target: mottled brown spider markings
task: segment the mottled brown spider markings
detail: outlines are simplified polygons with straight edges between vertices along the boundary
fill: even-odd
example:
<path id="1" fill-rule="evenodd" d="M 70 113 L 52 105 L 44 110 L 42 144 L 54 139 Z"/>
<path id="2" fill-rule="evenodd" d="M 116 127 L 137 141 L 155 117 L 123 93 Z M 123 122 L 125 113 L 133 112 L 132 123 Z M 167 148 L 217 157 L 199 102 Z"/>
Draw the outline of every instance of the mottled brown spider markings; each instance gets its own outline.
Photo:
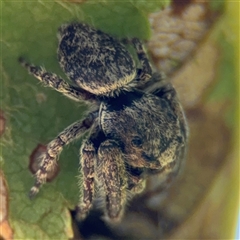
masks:
<path id="1" fill-rule="evenodd" d="M 151 174 L 162 174 L 166 179 L 170 176 L 177 175 L 185 154 L 187 137 L 187 130 L 185 118 L 174 89 L 172 85 L 161 78 L 158 73 L 153 73 L 149 61 L 141 43 L 138 39 L 125 40 L 120 42 L 109 35 L 82 23 L 73 23 L 60 27 L 58 36 L 59 40 L 58 57 L 60 65 L 74 85 L 70 85 L 55 74 L 47 72 L 42 68 L 29 64 L 21 58 L 19 62 L 34 76 L 46 85 L 51 87 L 74 100 L 91 102 L 96 110 L 89 113 L 84 120 L 78 121 L 68 127 L 47 145 L 47 153 L 41 156 L 41 166 L 35 175 L 36 180 L 29 195 L 34 196 L 46 179 L 48 170 L 54 166 L 63 147 L 82 135 L 85 131 L 89 131 L 88 137 L 83 144 L 80 151 L 80 164 L 83 177 L 82 181 L 78 215 L 79 219 L 84 219 L 91 208 L 95 199 L 101 199 L 105 220 L 112 223 L 120 221 L 124 213 L 127 200 L 132 196 L 142 192 L 145 187 L 145 182 Z M 132 44 L 136 51 L 141 67 L 137 70 L 135 62 L 130 54 L 126 49 L 123 42 Z"/>

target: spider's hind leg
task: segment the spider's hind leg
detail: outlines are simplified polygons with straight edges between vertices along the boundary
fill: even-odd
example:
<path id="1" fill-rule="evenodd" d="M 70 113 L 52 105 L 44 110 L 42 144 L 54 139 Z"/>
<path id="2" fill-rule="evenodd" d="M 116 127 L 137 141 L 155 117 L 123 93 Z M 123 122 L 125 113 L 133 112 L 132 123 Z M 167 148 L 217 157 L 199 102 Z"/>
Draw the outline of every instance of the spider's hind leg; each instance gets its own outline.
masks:
<path id="1" fill-rule="evenodd" d="M 63 94 L 67 97 L 72 99 L 76 101 L 84 101 L 84 100 L 97 103 L 96 97 L 92 94 L 80 88 L 72 86 L 66 82 L 61 78 L 55 74 L 53 73 L 48 72 L 42 68 L 28 63 L 22 58 L 19 58 L 19 61 L 23 67 L 27 69 L 29 73 L 42 82 L 47 86 L 50 87 Z"/>
<path id="2" fill-rule="evenodd" d="M 138 69 L 137 79 L 138 81 L 138 85 L 141 85 L 147 82 L 152 76 L 152 68 L 146 52 L 142 43 L 138 38 L 133 38 L 131 39 L 124 39 L 123 42 L 126 43 L 131 43 L 135 49 L 139 60 L 140 62 L 141 67 L 142 68 Z"/>

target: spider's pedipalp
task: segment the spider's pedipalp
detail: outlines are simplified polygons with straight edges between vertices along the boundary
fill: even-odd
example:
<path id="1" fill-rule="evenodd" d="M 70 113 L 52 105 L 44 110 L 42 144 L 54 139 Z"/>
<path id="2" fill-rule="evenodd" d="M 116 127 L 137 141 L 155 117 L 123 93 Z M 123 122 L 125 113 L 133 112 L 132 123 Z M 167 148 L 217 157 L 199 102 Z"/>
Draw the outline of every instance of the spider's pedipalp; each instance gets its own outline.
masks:
<path id="1" fill-rule="evenodd" d="M 88 115 L 84 120 L 75 122 L 64 130 L 54 139 L 47 145 L 47 151 L 41 157 L 41 162 L 39 170 L 36 172 L 35 176 L 36 180 L 34 185 L 31 189 L 29 194 L 31 198 L 38 193 L 39 189 L 46 181 L 47 176 L 47 172 L 53 168 L 56 165 L 57 159 L 62 150 L 64 146 L 68 144 L 74 140 L 81 137 L 83 133 L 89 129 L 92 125 L 94 121 L 97 116 L 98 112 L 92 112 L 88 114 Z"/>
<path id="2" fill-rule="evenodd" d="M 129 197 L 131 197 L 131 195 L 134 195 L 142 192 L 144 189 L 146 185 L 146 179 L 142 177 L 144 176 L 138 175 L 140 176 L 133 175 L 129 173 L 128 176 L 128 189 L 131 194 L 129 194 Z"/>

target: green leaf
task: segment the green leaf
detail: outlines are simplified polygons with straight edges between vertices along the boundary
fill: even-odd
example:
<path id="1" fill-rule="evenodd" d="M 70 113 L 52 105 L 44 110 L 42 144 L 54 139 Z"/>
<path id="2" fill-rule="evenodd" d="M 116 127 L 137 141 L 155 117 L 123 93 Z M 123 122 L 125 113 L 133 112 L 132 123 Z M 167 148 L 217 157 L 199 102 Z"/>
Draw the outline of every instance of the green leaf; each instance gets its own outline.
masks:
<path id="1" fill-rule="evenodd" d="M 1 140 L 1 167 L 5 174 L 9 190 L 9 220 L 14 232 L 14 239 L 68 239 L 72 237 L 71 219 L 68 209 L 73 208 L 78 203 L 79 191 L 77 184 L 79 149 L 81 142 L 77 142 L 64 149 L 60 157 L 60 173 L 52 183 L 44 185 L 36 198 L 31 201 L 27 195 L 34 181 L 28 168 L 29 158 L 34 148 L 40 143 L 46 144 L 56 136 L 62 130 L 75 121 L 83 117 L 86 108 L 84 104 L 75 103 L 56 92 L 41 85 L 21 67 L 17 60 L 20 56 L 24 56 L 29 62 L 43 66 L 49 71 L 54 72 L 66 79 L 59 67 L 56 57 L 57 42 L 56 33 L 59 26 L 64 23 L 74 21 L 83 21 L 119 37 L 139 37 L 145 39 L 150 37 L 150 30 L 146 12 L 158 9 L 166 3 L 153 2 L 127 1 L 107 1 L 103 2 L 91 1 L 81 4 L 76 4 L 57 1 L 1 1 L 1 30 L 1 90 L 0 95 L 1 107 L 7 119 L 7 125 L 5 133 Z"/>

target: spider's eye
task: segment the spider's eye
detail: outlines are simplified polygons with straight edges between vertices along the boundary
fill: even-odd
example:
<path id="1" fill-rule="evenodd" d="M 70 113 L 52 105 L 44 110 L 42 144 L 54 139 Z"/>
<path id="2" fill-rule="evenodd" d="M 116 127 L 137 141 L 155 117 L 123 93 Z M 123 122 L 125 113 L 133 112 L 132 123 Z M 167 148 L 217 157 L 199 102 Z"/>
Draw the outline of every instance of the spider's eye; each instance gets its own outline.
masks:
<path id="1" fill-rule="evenodd" d="M 135 136 L 135 138 L 134 136 L 131 142 L 133 146 L 137 147 L 141 147 L 142 145 L 142 140 L 139 136 Z"/>

